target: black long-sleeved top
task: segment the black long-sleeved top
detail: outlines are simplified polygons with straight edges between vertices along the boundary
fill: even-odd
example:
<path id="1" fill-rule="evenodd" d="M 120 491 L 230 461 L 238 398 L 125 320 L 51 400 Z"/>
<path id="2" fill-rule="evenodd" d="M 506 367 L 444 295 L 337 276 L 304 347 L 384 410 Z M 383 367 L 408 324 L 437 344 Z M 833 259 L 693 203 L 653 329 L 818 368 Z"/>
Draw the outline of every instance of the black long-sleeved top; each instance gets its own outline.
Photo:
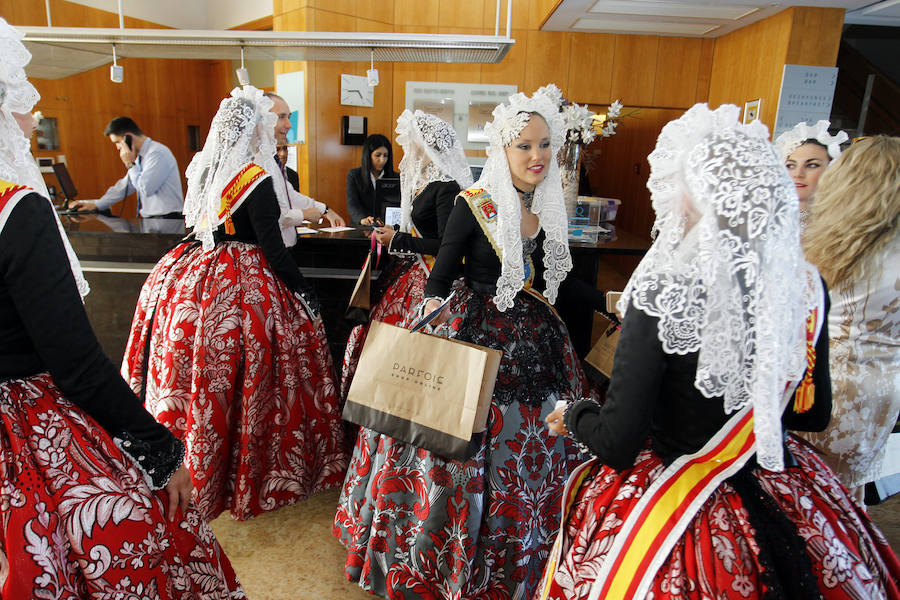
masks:
<path id="1" fill-rule="evenodd" d="M 484 289 L 494 287 L 501 272 L 501 264 L 496 252 L 481 227 L 466 200 L 458 196 L 446 225 L 437 257 L 425 288 L 425 297 L 446 297 L 451 289 L 453 282 L 459 275 L 460 267 L 467 282 L 474 283 Z M 542 230 L 535 239 L 536 247 L 531 256 L 534 269 L 534 287 L 542 286 L 544 233 Z"/>
<path id="2" fill-rule="evenodd" d="M 428 184 L 415 198 L 412 205 L 411 219 L 421 237 L 416 237 L 408 233 L 402 232 L 395 233 L 390 245 L 390 251 L 414 253 L 434 256 L 438 253 L 447 223 L 453 208 L 456 195 L 460 192 L 459 186 L 455 181 L 445 182 L 436 181 Z"/>
<path id="3" fill-rule="evenodd" d="M 274 190 L 272 178 L 267 176 L 250 194 L 247 198 L 232 214 L 235 233 L 231 235 L 226 234 L 224 224 L 219 226 L 215 234 L 216 241 L 239 241 L 258 245 L 275 273 L 291 290 L 305 295 L 310 293 L 311 287 L 305 279 L 284 244 L 279 225 L 281 213 Z"/>
<path id="4" fill-rule="evenodd" d="M 683 356 L 666 354 L 658 338 L 657 320 L 633 306 L 626 312 L 615 353 L 613 371 L 606 401 L 602 407 L 591 401 L 578 401 L 567 410 L 565 422 L 567 429 L 606 465 L 618 470 L 630 468 L 649 434 L 654 449 L 667 464 L 679 456 L 696 452 L 723 427 L 731 415 L 725 414 L 723 398 L 705 398 L 694 386 L 698 357 L 697 352 Z M 784 428 L 807 431 L 822 431 L 829 422 L 832 402 L 829 372 L 827 322 L 823 325 L 816 347 L 816 360 L 813 376 L 815 387 L 815 399 L 813 407 L 805 413 L 795 413 L 789 404 L 782 418 Z M 826 299 L 825 316 L 828 312 L 828 303 Z"/>
<path id="5" fill-rule="evenodd" d="M 49 202 L 33 192 L 26 196 L 11 210 L 8 221 L 0 234 L 0 380 L 18 379 L 47 371 L 63 395 L 93 418 L 112 435 L 124 441 L 124 450 L 129 453 L 150 477 L 155 487 L 163 486 L 182 462 L 184 445 L 148 413 L 101 349 L 87 318 Z"/>
<path id="6" fill-rule="evenodd" d="M 361 167 L 348 170 L 346 186 L 346 201 L 352 225 L 359 225 L 362 219 L 371 216 L 377 216 L 379 209 L 376 205 L 375 189 L 372 184 L 370 174 Z M 399 176 L 396 172 L 383 172 L 382 178 L 395 178 Z"/>

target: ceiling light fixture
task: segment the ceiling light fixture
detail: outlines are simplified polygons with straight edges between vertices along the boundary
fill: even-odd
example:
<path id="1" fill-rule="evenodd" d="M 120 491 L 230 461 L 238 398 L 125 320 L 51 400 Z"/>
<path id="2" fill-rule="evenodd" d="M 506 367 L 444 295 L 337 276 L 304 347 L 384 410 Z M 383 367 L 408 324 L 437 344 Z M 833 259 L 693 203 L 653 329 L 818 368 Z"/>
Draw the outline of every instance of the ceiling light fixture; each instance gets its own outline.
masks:
<path id="1" fill-rule="evenodd" d="M 124 79 L 124 71 L 123 67 L 117 64 L 116 55 L 116 45 L 114 44 L 112 45 L 113 55 L 113 65 L 110 66 L 110 81 L 117 83 L 122 83 Z"/>
<path id="2" fill-rule="evenodd" d="M 378 70 L 374 68 L 374 48 L 372 48 L 370 56 L 370 68 L 367 72 L 367 82 L 370 87 L 376 87 L 379 83 L 379 75 Z"/>
<path id="3" fill-rule="evenodd" d="M 238 81 L 241 86 L 249 85 L 250 79 L 248 71 L 245 67 L 244 62 L 244 48 L 245 47 L 241 46 L 241 64 L 240 68 L 236 70 L 236 74 Z"/>

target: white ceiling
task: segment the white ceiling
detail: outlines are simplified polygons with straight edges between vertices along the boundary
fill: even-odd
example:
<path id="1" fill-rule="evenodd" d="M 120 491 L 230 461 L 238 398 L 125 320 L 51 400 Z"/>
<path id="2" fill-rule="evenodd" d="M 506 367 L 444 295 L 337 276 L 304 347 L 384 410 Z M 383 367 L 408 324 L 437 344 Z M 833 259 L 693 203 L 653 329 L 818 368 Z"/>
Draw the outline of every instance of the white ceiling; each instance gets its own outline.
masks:
<path id="1" fill-rule="evenodd" d="M 546 30 L 582 32 L 625 33 L 698 37 L 718 37 L 793 6 L 820 6 L 845 8 L 845 24 L 900 26 L 900 0 L 794 0 L 787 2 L 756 0 L 562 0 L 542 29 Z M 80 4 L 116 13 L 121 2 L 124 14 L 177 29 L 203 29 L 205 34 L 212 34 L 272 15 L 274 0 L 69 0 Z M 55 79 L 91 69 L 110 62 L 110 44 L 83 44 L 55 43 L 42 45 L 27 43 L 34 55 L 28 70 L 29 76 Z M 263 48 L 248 48 L 247 58 L 265 59 L 365 60 L 357 56 L 327 55 L 328 50 L 317 50 L 308 54 L 298 54 L 295 48 L 290 55 L 280 56 Z M 240 56 L 239 44 L 210 43 L 205 55 L 197 48 L 181 47 L 183 57 L 198 57 L 235 58 Z M 153 56 L 176 57 L 179 46 L 128 47 L 120 44 L 120 56 Z M 443 49 L 427 50 L 437 54 L 419 57 L 420 60 L 450 61 Z M 511 40 L 505 38 L 506 45 L 501 51 L 493 50 L 493 61 L 502 58 Z M 376 60 L 398 60 L 394 55 L 376 56 Z M 440 47 L 439 39 L 431 40 Z M 430 36 L 436 38 L 452 36 Z"/>
<path id="2" fill-rule="evenodd" d="M 273 14 L 273 0 L 121 0 L 123 13 L 127 16 L 152 22 L 164 26 L 182 29 L 212 30 L 229 29 Z M 118 14 L 118 0 L 68 0 L 75 3 Z"/>
<path id="3" fill-rule="evenodd" d="M 603 32 L 672 35 L 696 37 L 718 37 L 793 6 L 837 7 L 846 9 L 845 23 L 853 24 L 900 26 L 900 0 L 794 0 L 783 2 L 755 0 L 563 0 L 543 28 L 549 30 L 579 32 Z M 180 29 L 226 29 L 272 15 L 274 0 L 154 0 L 121 0 L 124 13 L 129 16 Z M 118 13 L 118 0 L 69 0 L 80 4 Z"/>
<path id="4" fill-rule="evenodd" d="M 601 33 L 624 33 L 697 37 L 718 37 L 779 12 L 791 6 L 843 7 L 846 11 L 845 23 L 875 25 L 900 26 L 900 0 L 794 0 L 787 2 L 755 0 L 563 0 L 545 24 L 542 30 Z"/>

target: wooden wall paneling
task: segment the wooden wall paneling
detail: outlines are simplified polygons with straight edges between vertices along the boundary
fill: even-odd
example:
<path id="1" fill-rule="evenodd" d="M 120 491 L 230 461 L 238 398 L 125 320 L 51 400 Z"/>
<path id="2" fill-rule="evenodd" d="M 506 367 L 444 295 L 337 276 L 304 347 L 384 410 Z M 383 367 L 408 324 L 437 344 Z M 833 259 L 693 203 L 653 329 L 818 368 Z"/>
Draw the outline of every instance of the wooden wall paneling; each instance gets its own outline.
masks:
<path id="1" fill-rule="evenodd" d="M 369 133 L 381 133 L 392 139 L 397 117 L 400 113 L 395 111 L 394 92 L 394 66 L 398 63 L 376 62 L 375 67 L 379 72 L 379 85 L 375 87 L 374 107 L 369 110 Z M 393 32 L 393 25 L 377 22 L 367 21 L 368 27 L 365 31 L 385 32 Z M 361 147 L 351 146 L 354 166 L 359 166 L 361 155 Z M 365 64 L 359 74 L 363 75 L 369 65 Z M 358 31 L 365 30 L 359 27 Z M 343 188 L 340 193 L 343 195 Z"/>
<path id="2" fill-rule="evenodd" d="M 794 9 L 788 9 L 768 18 L 716 39 L 709 90 L 709 104 L 714 107 L 726 103 L 733 103 L 742 108 L 745 102 L 759 98 L 762 102 L 759 120 L 771 127 L 775 116 L 782 72 L 787 52 Z"/>
<path id="3" fill-rule="evenodd" d="M 393 0 L 394 4 L 394 26 L 433 27 L 439 26 L 439 18 L 440 0 Z"/>
<path id="4" fill-rule="evenodd" d="M 359 5 L 363 3 L 358 0 L 312 0 L 306 4 L 311 8 L 318 11 L 326 11 L 344 15 L 356 15 Z"/>
<path id="5" fill-rule="evenodd" d="M 570 60 L 568 78 L 568 98 L 576 103 L 607 104 L 611 102 L 612 75 L 615 51 L 615 36 L 606 34 L 576 33 L 570 35 Z"/>
<path id="6" fill-rule="evenodd" d="M 717 40 L 703 37 L 701 47 L 701 53 L 699 61 L 698 73 L 695 90 L 694 103 L 701 102 L 707 102 L 709 98 L 709 91 L 716 41 Z"/>
<path id="7" fill-rule="evenodd" d="M 702 38 L 684 38 L 663 36 L 659 38 L 653 95 L 651 105 L 657 107 L 669 107 L 688 108 L 695 103 L 697 83 L 700 73 L 702 46 Z"/>
<path id="8" fill-rule="evenodd" d="M 835 67 L 843 26 L 845 8 L 794 7 L 793 12 L 794 16 L 786 62 L 788 64 L 797 64 Z"/>
<path id="9" fill-rule="evenodd" d="M 318 9 L 313 9 L 312 12 L 314 16 L 313 24 L 315 28 L 309 31 L 353 32 L 356 31 L 357 20 L 356 16 L 351 13 L 344 13 L 337 11 Z"/>
<path id="10" fill-rule="evenodd" d="M 315 178 L 318 199 L 336 208 L 346 216 L 346 207 L 343 193 L 348 169 L 357 166 L 359 159 L 358 151 L 355 147 L 340 144 L 341 115 L 363 116 L 369 118 L 371 127 L 374 108 L 352 107 L 341 105 L 339 100 L 340 74 L 349 71 L 359 73 L 358 67 L 354 69 L 347 67 L 359 63 L 321 62 L 316 67 L 316 85 L 314 91 L 317 104 L 316 116 L 318 120 L 317 134 L 314 142 L 317 159 L 316 170 L 310 174 Z"/>
<path id="11" fill-rule="evenodd" d="M 521 90 L 529 94 L 539 87 L 549 83 L 555 83 L 562 91 L 564 95 L 568 94 L 570 55 L 571 50 L 569 41 L 565 32 L 558 32 L 528 31 L 527 38 L 527 55 L 525 77 Z"/>
<path id="12" fill-rule="evenodd" d="M 405 107 L 406 82 L 411 81 L 437 81 L 437 63 L 421 63 L 399 62 L 393 64 L 392 74 L 393 80 L 392 113 L 396 119 Z M 395 31 L 401 33 L 411 33 L 417 31 L 421 33 L 438 33 L 438 27 L 419 27 L 400 25 L 395 25 Z M 394 165 L 399 164 L 397 148 L 394 148 L 395 156 Z"/>
<path id="13" fill-rule="evenodd" d="M 540 30 L 561 0 L 530 0 L 527 2 L 529 15 L 528 28 L 535 30 Z M 514 0 L 514 6 L 518 3 Z"/>
<path id="14" fill-rule="evenodd" d="M 492 84 L 517 85 L 522 92 L 527 60 L 528 36 L 528 31 L 520 29 L 514 29 L 511 34 L 516 41 L 501 62 L 494 64 L 485 64 L 481 66 L 481 83 Z"/>
<path id="15" fill-rule="evenodd" d="M 439 7 L 438 24 L 441 29 L 441 33 L 469 33 L 460 31 L 452 31 L 447 28 L 454 28 L 477 29 L 476 35 L 482 35 L 481 28 L 485 26 L 484 19 L 486 11 L 484 5 L 488 3 L 495 4 L 495 0 L 439 0 Z M 491 21 L 490 26 L 492 31 L 495 22 Z M 505 33 L 505 21 L 503 27 Z"/>
<path id="16" fill-rule="evenodd" d="M 530 13 L 532 2 L 529 0 L 513 0 L 512 5 L 512 16 L 511 29 L 530 29 Z M 485 27 L 489 30 L 488 34 L 493 35 L 496 22 L 496 0 L 484 0 L 484 17 L 483 22 Z M 507 13 L 507 1 L 501 0 L 500 5 L 500 22 L 499 31 L 500 35 L 505 35 L 506 31 Z"/>
<path id="17" fill-rule="evenodd" d="M 356 9 L 353 14 L 362 19 L 378 22 L 391 28 L 386 31 L 393 31 L 394 17 L 394 3 L 391 1 L 373 2 L 368 0 L 358 0 Z M 380 29 L 358 29 L 358 31 L 385 31 Z"/>
<path id="18" fill-rule="evenodd" d="M 619 99 L 624 104 L 638 106 L 652 106 L 654 95 L 654 87 L 659 38 L 654 36 L 622 35 L 618 33 L 615 37 L 615 50 L 611 94 L 614 99 Z"/>
<path id="19" fill-rule="evenodd" d="M 653 215 L 646 183 L 649 176 L 647 157 L 655 146 L 656 140 L 663 126 L 683 113 L 681 109 L 642 108 L 637 116 L 627 118 L 620 122 L 619 133 L 612 137 L 599 139 L 587 148 L 587 152 L 594 154 L 592 168 L 587 172 L 593 194 L 622 200 L 616 219 L 617 226 L 639 235 L 649 235 L 653 220 Z M 591 110 L 604 113 L 608 107 L 591 105 Z M 624 112 L 632 109 L 626 106 Z"/>

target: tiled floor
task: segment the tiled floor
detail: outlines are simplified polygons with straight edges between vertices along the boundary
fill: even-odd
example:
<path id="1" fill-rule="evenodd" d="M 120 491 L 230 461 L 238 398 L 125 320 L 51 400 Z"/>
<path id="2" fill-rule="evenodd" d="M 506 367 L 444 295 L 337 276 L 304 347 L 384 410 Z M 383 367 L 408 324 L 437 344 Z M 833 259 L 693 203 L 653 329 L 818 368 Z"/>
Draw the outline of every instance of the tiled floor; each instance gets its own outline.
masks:
<path id="1" fill-rule="evenodd" d="M 251 600 L 362 600 L 375 598 L 344 578 L 343 567 L 346 556 L 342 546 L 331 534 L 331 525 L 338 496 L 338 489 L 318 494 L 304 502 L 243 522 L 232 521 L 228 515 L 222 515 L 211 524 L 230 559 L 248 595 Z M 870 509 L 870 514 L 884 532 L 895 551 L 900 551 L 900 496 L 896 496 L 883 504 Z"/>

